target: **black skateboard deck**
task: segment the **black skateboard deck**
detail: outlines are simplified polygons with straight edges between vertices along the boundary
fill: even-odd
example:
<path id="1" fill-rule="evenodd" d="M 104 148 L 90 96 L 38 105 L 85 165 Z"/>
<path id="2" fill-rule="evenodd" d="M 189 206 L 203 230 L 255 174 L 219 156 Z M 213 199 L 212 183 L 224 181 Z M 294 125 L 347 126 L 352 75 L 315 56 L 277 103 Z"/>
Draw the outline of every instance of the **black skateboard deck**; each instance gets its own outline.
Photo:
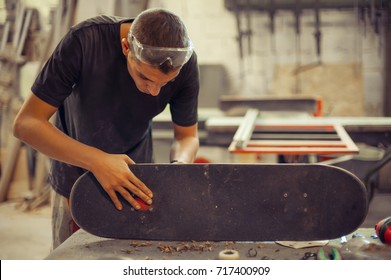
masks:
<path id="1" fill-rule="evenodd" d="M 147 211 L 137 211 L 121 197 L 124 210 L 118 211 L 92 173 L 87 172 L 77 180 L 72 190 L 70 200 L 71 212 L 76 223 L 89 233 L 102 237 L 121 239 L 161 240 L 182 241 L 300 241 L 332 239 L 351 233 L 360 226 L 367 214 L 367 199 L 365 187 L 358 178 L 346 170 L 331 166 L 316 164 L 138 164 L 129 166 L 132 172 L 150 188 L 154 194 L 152 207 Z"/>

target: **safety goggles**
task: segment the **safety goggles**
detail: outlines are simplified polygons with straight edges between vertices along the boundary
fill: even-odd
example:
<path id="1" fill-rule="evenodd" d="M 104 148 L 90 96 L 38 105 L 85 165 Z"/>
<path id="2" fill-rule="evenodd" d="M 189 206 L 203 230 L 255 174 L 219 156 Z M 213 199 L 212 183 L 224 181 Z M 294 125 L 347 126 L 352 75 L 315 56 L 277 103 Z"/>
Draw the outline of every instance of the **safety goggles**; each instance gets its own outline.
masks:
<path id="1" fill-rule="evenodd" d="M 133 52 L 137 59 L 147 64 L 158 67 L 162 65 L 168 61 L 173 68 L 180 67 L 187 63 L 191 56 L 193 52 L 193 47 L 191 42 L 189 39 L 189 46 L 185 48 L 156 47 L 143 44 L 142 45 L 130 31 L 128 34 L 128 41 L 132 46 Z"/>

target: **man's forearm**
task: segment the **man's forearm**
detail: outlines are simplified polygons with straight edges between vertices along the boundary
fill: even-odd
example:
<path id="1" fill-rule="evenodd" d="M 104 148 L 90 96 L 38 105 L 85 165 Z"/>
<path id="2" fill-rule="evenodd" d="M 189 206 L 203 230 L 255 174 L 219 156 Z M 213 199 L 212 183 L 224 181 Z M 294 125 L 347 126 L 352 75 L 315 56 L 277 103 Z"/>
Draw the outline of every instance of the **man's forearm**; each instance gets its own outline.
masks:
<path id="1" fill-rule="evenodd" d="M 71 138 L 60 131 L 48 122 L 37 121 L 33 119 L 29 119 L 14 127 L 14 135 L 22 141 L 38 151 L 53 159 L 84 168 L 89 170 L 94 161 L 94 157 L 98 158 L 98 154 L 103 152 L 95 148 L 81 143 Z"/>
<path id="2" fill-rule="evenodd" d="M 182 163 L 190 163 L 194 162 L 199 146 L 199 139 L 196 137 L 185 137 L 185 138 L 178 140 L 174 140 L 174 141 L 171 147 L 170 156 L 170 161 L 176 161 Z"/>

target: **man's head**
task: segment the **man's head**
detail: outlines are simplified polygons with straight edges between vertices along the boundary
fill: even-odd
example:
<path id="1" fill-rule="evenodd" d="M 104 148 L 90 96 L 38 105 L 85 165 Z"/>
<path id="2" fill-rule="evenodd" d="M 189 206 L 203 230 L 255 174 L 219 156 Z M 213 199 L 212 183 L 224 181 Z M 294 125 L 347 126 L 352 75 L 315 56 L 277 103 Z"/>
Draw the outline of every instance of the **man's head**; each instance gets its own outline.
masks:
<path id="1" fill-rule="evenodd" d="M 193 51 L 191 40 L 189 39 L 185 25 L 178 16 L 164 9 L 149 9 L 139 14 L 132 24 L 127 38 L 132 55 L 138 60 L 142 62 L 158 68 L 164 73 L 168 73 L 183 66 L 190 58 Z"/>
<path id="2" fill-rule="evenodd" d="M 179 73 L 181 68 L 190 58 L 193 51 L 192 44 L 188 36 L 186 28 L 181 19 L 176 15 L 164 9 L 149 9 L 138 15 L 131 25 L 127 38 L 123 42 L 123 49 L 128 61 L 128 69 L 137 86 L 142 91 L 154 95 L 158 94 L 161 87 L 176 77 Z"/>

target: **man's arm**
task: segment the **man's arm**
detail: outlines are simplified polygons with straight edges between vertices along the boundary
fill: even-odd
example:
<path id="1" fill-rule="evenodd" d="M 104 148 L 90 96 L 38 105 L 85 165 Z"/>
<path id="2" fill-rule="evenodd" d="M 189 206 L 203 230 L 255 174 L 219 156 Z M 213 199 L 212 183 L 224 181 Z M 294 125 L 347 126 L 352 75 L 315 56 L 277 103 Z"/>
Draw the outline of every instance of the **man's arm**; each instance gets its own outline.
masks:
<path id="1" fill-rule="evenodd" d="M 170 156 L 170 161 L 176 161 L 180 163 L 190 163 L 194 162 L 199 146 L 198 129 L 198 125 L 196 124 L 187 127 L 181 126 L 174 124 L 174 141 L 171 147 Z"/>
<path id="2" fill-rule="evenodd" d="M 152 193 L 129 169 L 127 165 L 135 163 L 127 155 L 119 154 L 109 154 L 98 149 L 79 142 L 63 133 L 50 123 L 50 119 L 57 110 L 57 108 L 50 105 L 31 93 L 29 98 L 25 101 L 14 122 L 13 131 L 15 136 L 38 151 L 56 160 L 86 169 L 91 171 L 111 198 L 118 210 L 123 208 L 115 192 L 119 192 L 134 208 L 139 209 L 139 205 L 129 193 L 130 191 L 148 203 L 151 203 Z"/>

